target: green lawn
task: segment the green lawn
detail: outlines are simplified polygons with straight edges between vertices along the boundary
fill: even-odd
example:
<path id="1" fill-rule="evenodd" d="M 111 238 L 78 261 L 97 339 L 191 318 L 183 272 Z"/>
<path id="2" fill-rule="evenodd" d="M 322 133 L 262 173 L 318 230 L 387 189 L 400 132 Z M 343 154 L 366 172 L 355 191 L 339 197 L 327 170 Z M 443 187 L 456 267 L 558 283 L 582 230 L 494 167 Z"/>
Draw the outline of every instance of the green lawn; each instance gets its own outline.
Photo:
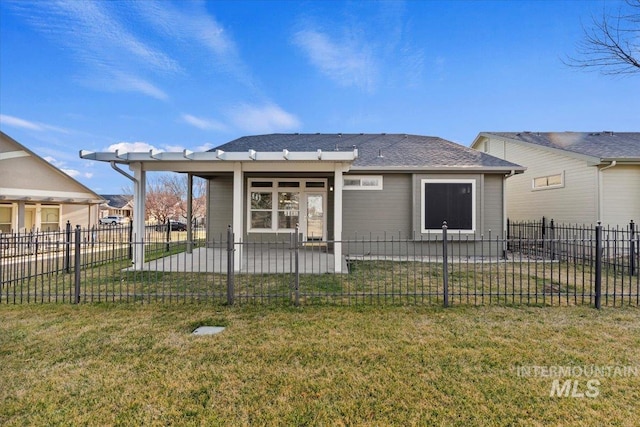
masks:
<path id="1" fill-rule="evenodd" d="M 627 307 L 598 310 L 587 307 L 420 307 L 253 306 L 229 307 L 200 304 L 160 305 L 58 305 L 0 305 L 0 425 L 274 425 L 637 425 L 640 411 L 640 309 Z M 518 367 L 548 367 L 561 366 L 636 367 L 638 375 L 598 377 L 597 397 L 549 397 L 554 378 L 518 375 Z M 194 336 L 189 333 L 200 324 L 223 325 L 228 328 L 217 336 Z M 587 376 L 561 378 L 579 381 L 579 391 L 587 391 Z"/>

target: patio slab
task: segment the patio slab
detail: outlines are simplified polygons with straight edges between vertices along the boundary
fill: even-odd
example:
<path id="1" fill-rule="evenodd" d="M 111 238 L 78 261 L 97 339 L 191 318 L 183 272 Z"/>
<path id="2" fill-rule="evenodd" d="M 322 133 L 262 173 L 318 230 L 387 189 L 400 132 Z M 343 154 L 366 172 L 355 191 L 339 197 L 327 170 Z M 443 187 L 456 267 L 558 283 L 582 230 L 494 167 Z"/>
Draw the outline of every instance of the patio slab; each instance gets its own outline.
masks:
<path id="1" fill-rule="evenodd" d="M 147 262 L 142 266 L 142 270 L 147 271 L 182 272 L 211 273 L 227 273 L 227 259 L 228 251 L 223 248 L 195 248 L 191 254 L 185 252 L 161 258 Z M 287 248 L 278 247 L 270 249 L 264 249 L 242 248 L 241 258 L 242 262 L 240 273 L 255 274 L 274 274 L 295 272 L 295 251 Z M 300 274 L 317 274 L 334 273 L 334 254 L 321 251 L 316 248 L 303 248 L 298 251 L 298 264 Z M 344 257 L 342 257 L 342 272 L 347 273 L 347 265 Z M 126 270 L 133 271 L 135 267 L 131 267 Z"/>

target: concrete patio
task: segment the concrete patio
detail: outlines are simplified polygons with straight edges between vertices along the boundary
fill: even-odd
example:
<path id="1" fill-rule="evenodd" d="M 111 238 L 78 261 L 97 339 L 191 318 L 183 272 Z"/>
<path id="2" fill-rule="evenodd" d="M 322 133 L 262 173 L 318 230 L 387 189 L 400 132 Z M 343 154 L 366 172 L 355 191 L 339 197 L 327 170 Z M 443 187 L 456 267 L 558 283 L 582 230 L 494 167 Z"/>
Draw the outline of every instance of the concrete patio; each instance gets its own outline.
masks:
<path id="1" fill-rule="evenodd" d="M 214 248 L 195 248 L 191 253 L 183 252 L 144 263 L 141 270 L 146 271 L 206 273 L 226 273 L 228 265 L 228 252 L 226 248 L 218 247 Z M 255 246 L 248 244 L 244 244 L 235 250 L 241 250 L 241 264 L 238 273 L 257 274 L 271 274 L 290 273 L 295 271 L 295 251 L 282 245 L 273 245 L 273 247 Z M 309 247 L 298 250 L 298 265 L 300 274 L 322 274 L 335 272 L 334 255 L 316 247 Z M 342 272 L 347 272 L 347 265 L 344 257 L 342 257 Z M 127 270 L 134 270 L 133 266 Z"/>

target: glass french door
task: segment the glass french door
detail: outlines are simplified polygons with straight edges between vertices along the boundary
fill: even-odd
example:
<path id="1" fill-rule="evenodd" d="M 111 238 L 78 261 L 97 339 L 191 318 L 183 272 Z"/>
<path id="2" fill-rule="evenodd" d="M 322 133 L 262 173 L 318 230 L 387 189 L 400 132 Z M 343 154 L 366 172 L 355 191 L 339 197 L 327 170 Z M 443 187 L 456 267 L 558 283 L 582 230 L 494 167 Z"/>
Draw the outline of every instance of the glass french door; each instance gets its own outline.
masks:
<path id="1" fill-rule="evenodd" d="M 321 241 L 325 240 L 325 231 L 326 227 L 325 214 L 325 197 L 326 193 L 307 193 L 305 206 L 306 210 L 305 239 L 312 241 Z"/>

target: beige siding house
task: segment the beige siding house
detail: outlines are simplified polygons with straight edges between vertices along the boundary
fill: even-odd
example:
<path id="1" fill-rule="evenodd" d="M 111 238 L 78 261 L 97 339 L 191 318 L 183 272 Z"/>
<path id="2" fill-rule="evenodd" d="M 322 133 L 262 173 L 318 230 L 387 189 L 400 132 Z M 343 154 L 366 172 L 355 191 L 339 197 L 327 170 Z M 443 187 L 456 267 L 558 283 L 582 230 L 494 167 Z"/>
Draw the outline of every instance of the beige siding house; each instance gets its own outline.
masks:
<path id="1" fill-rule="evenodd" d="M 591 133 L 571 132 L 481 132 L 474 141 L 472 148 L 524 166 L 528 169 L 524 174 L 510 178 L 507 183 L 507 207 L 508 217 L 513 220 L 538 220 L 543 217 L 563 223 L 594 224 L 599 221 L 606 225 L 627 226 L 632 219 L 637 224 L 640 220 L 640 132 L 595 132 Z"/>
<path id="2" fill-rule="evenodd" d="M 68 220 L 73 225 L 85 227 L 95 225 L 98 219 L 99 205 L 103 200 L 95 193 L 22 145 L 4 133 L 0 131 L 0 232 L 41 230 L 42 231 L 55 231 L 64 227 Z"/>

